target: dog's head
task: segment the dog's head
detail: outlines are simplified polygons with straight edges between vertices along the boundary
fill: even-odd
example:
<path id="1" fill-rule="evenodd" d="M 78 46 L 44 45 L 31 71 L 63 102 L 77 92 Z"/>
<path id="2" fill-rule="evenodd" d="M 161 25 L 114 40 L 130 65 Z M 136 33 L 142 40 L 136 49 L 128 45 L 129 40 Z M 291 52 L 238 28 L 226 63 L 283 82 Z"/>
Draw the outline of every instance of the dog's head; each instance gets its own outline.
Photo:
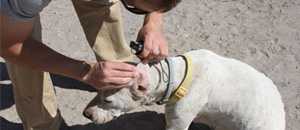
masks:
<path id="1" fill-rule="evenodd" d="M 120 89 L 110 90 L 99 92 L 98 96 L 90 103 L 84 113 L 84 115 L 92 120 L 97 123 L 104 123 L 109 121 L 117 117 L 123 113 L 134 109 L 142 105 L 146 105 L 151 103 L 152 99 L 149 95 L 152 90 L 151 89 L 151 85 L 149 81 L 149 71 L 150 67 L 147 65 L 142 64 L 138 64 L 137 67 L 139 74 L 139 76 L 131 81 Z"/>

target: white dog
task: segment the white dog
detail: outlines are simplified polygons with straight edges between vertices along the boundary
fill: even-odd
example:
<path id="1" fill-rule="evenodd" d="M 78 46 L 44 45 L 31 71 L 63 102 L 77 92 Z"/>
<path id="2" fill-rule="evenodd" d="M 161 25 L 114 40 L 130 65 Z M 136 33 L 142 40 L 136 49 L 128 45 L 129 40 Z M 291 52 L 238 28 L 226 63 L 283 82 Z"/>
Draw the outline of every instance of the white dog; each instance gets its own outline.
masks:
<path id="1" fill-rule="evenodd" d="M 183 81 L 188 80 L 187 73 L 191 73 L 191 83 L 187 86 L 187 94 L 177 101 L 166 101 L 165 115 L 167 124 L 166 130 L 187 130 L 192 121 L 205 123 L 217 130 L 285 130 L 285 112 L 281 97 L 276 87 L 270 79 L 250 66 L 237 60 L 226 58 L 207 50 L 197 50 L 186 53 L 185 55 L 191 58 L 192 66 L 188 66 L 184 57 L 174 57 L 168 58 L 168 62 L 164 61 L 152 66 L 140 64 L 137 66 L 141 69 L 141 74 L 140 78 L 130 83 L 127 88 L 104 93 L 104 96 L 97 96 L 88 106 L 84 113 L 88 117 L 96 123 L 103 123 L 111 120 L 117 117 L 124 112 L 131 110 L 141 105 L 147 105 L 173 97 L 175 92 Z M 192 72 L 188 72 L 187 67 L 192 67 Z M 91 104 L 97 104 L 95 107 Z"/>

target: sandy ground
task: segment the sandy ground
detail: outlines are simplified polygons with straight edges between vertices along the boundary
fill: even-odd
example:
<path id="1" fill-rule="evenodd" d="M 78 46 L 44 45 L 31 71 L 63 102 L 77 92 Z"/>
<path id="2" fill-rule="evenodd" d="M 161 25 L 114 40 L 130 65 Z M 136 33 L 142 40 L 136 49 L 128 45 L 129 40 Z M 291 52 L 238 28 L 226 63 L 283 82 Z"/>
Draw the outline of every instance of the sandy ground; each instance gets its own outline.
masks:
<path id="1" fill-rule="evenodd" d="M 182 2 L 177 8 L 166 15 L 165 22 L 165 33 L 169 42 L 171 55 L 179 54 L 191 50 L 203 48 L 212 50 L 219 54 L 238 59 L 251 65 L 271 78 L 278 87 L 283 99 L 285 105 L 287 124 L 287 130 L 300 130 L 300 0 L 187 0 Z M 90 88 L 74 80 L 59 76 L 52 75 L 52 77 L 56 90 L 60 110 L 67 124 L 74 129 L 83 130 L 114 130 L 118 129 L 131 130 L 139 129 L 152 130 L 162 129 L 163 123 L 163 116 L 154 112 L 141 112 L 122 116 L 119 120 L 103 125 L 97 126 L 93 125 L 81 115 L 82 111 L 86 104 L 92 99 L 95 94 Z M 43 40 L 47 45 L 63 54 L 77 59 L 94 60 L 93 54 L 87 43 L 78 20 L 71 3 L 69 0 L 54 0 L 44 11 L 41 16 L 43 31 Z M 16 113 L 10 85 L 0 85 L 1 97 L 0 116 L 1 130 L 22 130 L 19 118 Z M 137 32 L 142 23 L 142 16 L 135 16 L 124 11 L 125 27 L 127 40 L 134 40 Z M 2 61 L 0 68 L 0 80 L 7 79 L 6 70 Z M 140 108 L 139 110 L 152 110 L 163 111 L 162 107 L 156 106 L 148 108 Z"/>

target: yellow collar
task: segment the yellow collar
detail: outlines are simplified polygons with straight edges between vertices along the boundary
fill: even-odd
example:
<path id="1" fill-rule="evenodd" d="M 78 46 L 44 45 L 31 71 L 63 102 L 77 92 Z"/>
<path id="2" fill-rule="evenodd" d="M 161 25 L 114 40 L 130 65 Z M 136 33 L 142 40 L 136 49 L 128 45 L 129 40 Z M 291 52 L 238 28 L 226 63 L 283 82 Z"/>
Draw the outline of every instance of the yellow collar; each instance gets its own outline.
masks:
<path id="1" fill-rule="evenodd" d="M 177 88 L 172 94 L 169 99 L 170 102 L 173 103 L 177 102 L 178 101 L 186 95 L 190 86 L 191 86 L 192 80 L 192 76 L 193 66 L 192 59 L 187 55 L 178 55 L 181 56 L 185 61 L 186 65 L 185 74 L 184 78 L 180 84 Z"/>

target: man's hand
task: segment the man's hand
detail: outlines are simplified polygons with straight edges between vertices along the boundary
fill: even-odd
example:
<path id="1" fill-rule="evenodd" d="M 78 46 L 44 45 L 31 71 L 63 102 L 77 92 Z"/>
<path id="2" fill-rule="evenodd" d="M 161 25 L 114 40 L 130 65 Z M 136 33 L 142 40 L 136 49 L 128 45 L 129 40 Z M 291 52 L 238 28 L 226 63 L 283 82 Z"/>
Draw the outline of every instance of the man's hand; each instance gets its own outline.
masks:
<path id="1" fill-rule="evenodd" d="M 142 59 L 143 63 L 147 63 L 150 61 L 158 61 L 164 59 L 168 54 L 168 49 L 167 42 L 163 34 L 162 25 L 162 14 L 157 12 L 153 12 L 145 17 L 144 25 L 143 26 L 139 32 L 138 34 L 137 41 L 144 41 L 144 47 L 143 52 L 138 56 Z"/>
<path id="2" fill-rule="evenodd" d="M 132 79 L 137 77 L 138 73 L 135 67 L 135 66 L 120 62 L 103 61 L 99 61 L 101 62 L 90 64 L 89 63 L 90 68 L 83 78 L 83 82 L 85 82 L 91 85 L 97 89 L 105 90 L 110 89 L 120 88 L 129 83 Z"/>

